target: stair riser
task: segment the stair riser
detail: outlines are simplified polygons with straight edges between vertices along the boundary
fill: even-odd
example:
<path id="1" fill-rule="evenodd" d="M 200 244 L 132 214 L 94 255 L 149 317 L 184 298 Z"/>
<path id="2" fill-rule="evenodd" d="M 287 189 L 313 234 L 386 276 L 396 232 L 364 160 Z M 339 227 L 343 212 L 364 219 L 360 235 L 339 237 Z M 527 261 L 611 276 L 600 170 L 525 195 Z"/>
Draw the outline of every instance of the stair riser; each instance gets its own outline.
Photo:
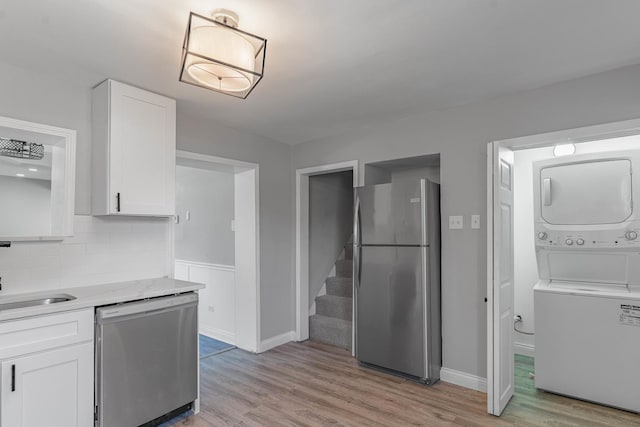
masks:
<path id="1" fill-rule="evenodd" d="M 329 278 L 326 282 L 326 289 L 327 295 L 332 295 L 344 297 L 353 297 L 353 286 L 351 280 L 346 281 L 335 278 Z"/>
<path id="2" fill-rule="evenodd" d="M 337 261 L 335 265 L 336 269 L 336 276 L 341 277 L 352 277 L 353 273 L 353 264 L 351 260 L 339 260 L 341 261 Z"/>
<path id="3" fill-rule="evenodd" d="M 347 246 L 345 246 L 345 259 L 350 260 L 354 259 L 353 258 L 353 246 L 349 245 Z"/>
<path id="4" fill-rule="evenodd" d="M 332 299 L 316 298 L 316 313 L 319 315 L 351 321 L 352 319 L 352 298 L 338 298 Z"/>
<path id="5" fill-rule="evenodd" d="M 323 325 L 318 325 L 311 317 L 310 328 L 310 337 L 312 340 L 321 342 L 347 349 L 351 349 L 352 335 L 351 327 L 342 329 L 338 328 L 330 328 Z"/>

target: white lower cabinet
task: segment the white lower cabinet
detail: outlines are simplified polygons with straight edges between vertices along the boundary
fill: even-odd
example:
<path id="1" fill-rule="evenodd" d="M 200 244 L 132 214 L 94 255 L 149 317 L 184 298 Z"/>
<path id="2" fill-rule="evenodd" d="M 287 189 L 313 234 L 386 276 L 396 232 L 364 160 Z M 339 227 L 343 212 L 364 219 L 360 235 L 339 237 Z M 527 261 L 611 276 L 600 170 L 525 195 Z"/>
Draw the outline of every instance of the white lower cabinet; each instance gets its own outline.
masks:
<path id="1" fill-rule="evenodd" d="M 91 327 L 93 316 L 92 311 L 72 312 L 19 320 L 0 324 L 0 355 L 4 356 L 0 364 L 0 427 L 91 427 L 94 421 L 94 365 L 94 353 L 93 336 L 89 341 L 84 333 L 77 334 L 76 339 L 84 342 L 66 344 L 72 334 L 55 336 L 49 335 L 47 340 L 43 340 L 45 333 L 51 333 L 53 325 L 72 324 L 74 319 L 80 327 L 75 331 L 81 331 Z M 25 345 L 14 347 L 2 347 L 3 336 L 6 344 L 11 337 Z M 32 352 L 35 343 L 39 351 Z M 63 341 L 66 345 L 60 345 Z"/>
<path id="2" fill-rule="evenodd" d="M 2 362 L 2 381 L 1 412 L 2 426 L 39 427 L 43 426 L 56 427 L 87 427 L 93 425 L 93 345 L 88 343 L 43 352 Z"/>

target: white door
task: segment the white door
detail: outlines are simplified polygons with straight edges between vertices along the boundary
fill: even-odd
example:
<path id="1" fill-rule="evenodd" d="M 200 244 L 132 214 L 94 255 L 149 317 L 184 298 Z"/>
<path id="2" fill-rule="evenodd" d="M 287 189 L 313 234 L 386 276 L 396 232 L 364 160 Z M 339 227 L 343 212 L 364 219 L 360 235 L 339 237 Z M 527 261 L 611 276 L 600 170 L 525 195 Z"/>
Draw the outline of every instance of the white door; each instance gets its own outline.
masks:
<path id="1" fill-rule="evenodd" d="M 0 426 L 23 427 L 84 427 L 93 425 L 93 343 L 79 345 L 47 351 L 28 356 L 5 361 L 1 364 L 0 419 Z"/>
<path id="2" fill-rule="evenodd" d="M 111 156 L 111 206 L 114 213 L 137 215 L 173 215 L 175 210 L 174 190 L 175 182 L 176 113 L 174 100 L 117 82 L 111 82 L 111 127 L 110 144 Z"/>
<path id="3" fill-rule="evenodd" d="M 493 209 L 492 236 L 489 236 L 489 260 L 493 261 L 489 269 L 493 274 L 489 284 L 490 305 L 488 309 L 491 315 L 488 327 L 489 346 L 488 371 L 488 413 L 499 416 L 514 394 L 514 357 L 512 347 L 512 330 L 514 310 L 513 255 L 513 152 L 509 149 L 501 147 L 496 143 L 491 143 L 489 152 L 491 169 L 490 174 L 492 183 L 489 198 Z"/>

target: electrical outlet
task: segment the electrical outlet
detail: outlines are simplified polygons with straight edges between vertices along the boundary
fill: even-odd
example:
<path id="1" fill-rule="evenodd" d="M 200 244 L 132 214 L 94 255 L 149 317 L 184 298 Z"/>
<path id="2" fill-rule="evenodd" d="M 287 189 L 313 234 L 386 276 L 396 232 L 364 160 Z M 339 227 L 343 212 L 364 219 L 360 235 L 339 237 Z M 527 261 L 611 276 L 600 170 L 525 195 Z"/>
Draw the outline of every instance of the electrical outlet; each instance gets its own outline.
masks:
<path id="1" fill-rule="evenodd" d="M 480 215 L 471 215 L 471 228 L 474 229 L 480 229 Z"/>
<path id="2" fill-rule="evenodd" d="M 208 311 L 213 313 L 214 312 L 215 312 L 214 306 L 210 305 L 209 307 L 208 305 Z"/>
<path id="3" fill-rule="evenodd" d="M 231 220 L 231 231 L 233 232 L 237 231 L 236 230 L 235 220 Z"/>
<path id="4" fill-rule="evenodd" d="M 463 229 L 463 216 L 449 216 L 449 229 Z"/>

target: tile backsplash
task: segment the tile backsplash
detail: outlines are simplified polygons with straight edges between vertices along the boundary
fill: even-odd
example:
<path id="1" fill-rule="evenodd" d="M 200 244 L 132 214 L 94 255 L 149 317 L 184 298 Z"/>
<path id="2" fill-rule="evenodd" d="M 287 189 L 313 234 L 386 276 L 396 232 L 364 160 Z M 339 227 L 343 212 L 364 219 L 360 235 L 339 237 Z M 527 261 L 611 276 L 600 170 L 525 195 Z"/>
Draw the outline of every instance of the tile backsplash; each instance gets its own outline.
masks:
<path id="1" fill-rule="evenodd" d="M 131 217 L 96 217 L 84 215 L 76 215 L 74 219 L 74 236 L 61 241 L 41 242 L 13 242 L 11 248 L 0 248 L 0 277 L 2 277 L 2 290 L 0 295 L 74 287 L 166 276 L 171 273 L 171 257 L 170 220 L 165 218 Z"/>

